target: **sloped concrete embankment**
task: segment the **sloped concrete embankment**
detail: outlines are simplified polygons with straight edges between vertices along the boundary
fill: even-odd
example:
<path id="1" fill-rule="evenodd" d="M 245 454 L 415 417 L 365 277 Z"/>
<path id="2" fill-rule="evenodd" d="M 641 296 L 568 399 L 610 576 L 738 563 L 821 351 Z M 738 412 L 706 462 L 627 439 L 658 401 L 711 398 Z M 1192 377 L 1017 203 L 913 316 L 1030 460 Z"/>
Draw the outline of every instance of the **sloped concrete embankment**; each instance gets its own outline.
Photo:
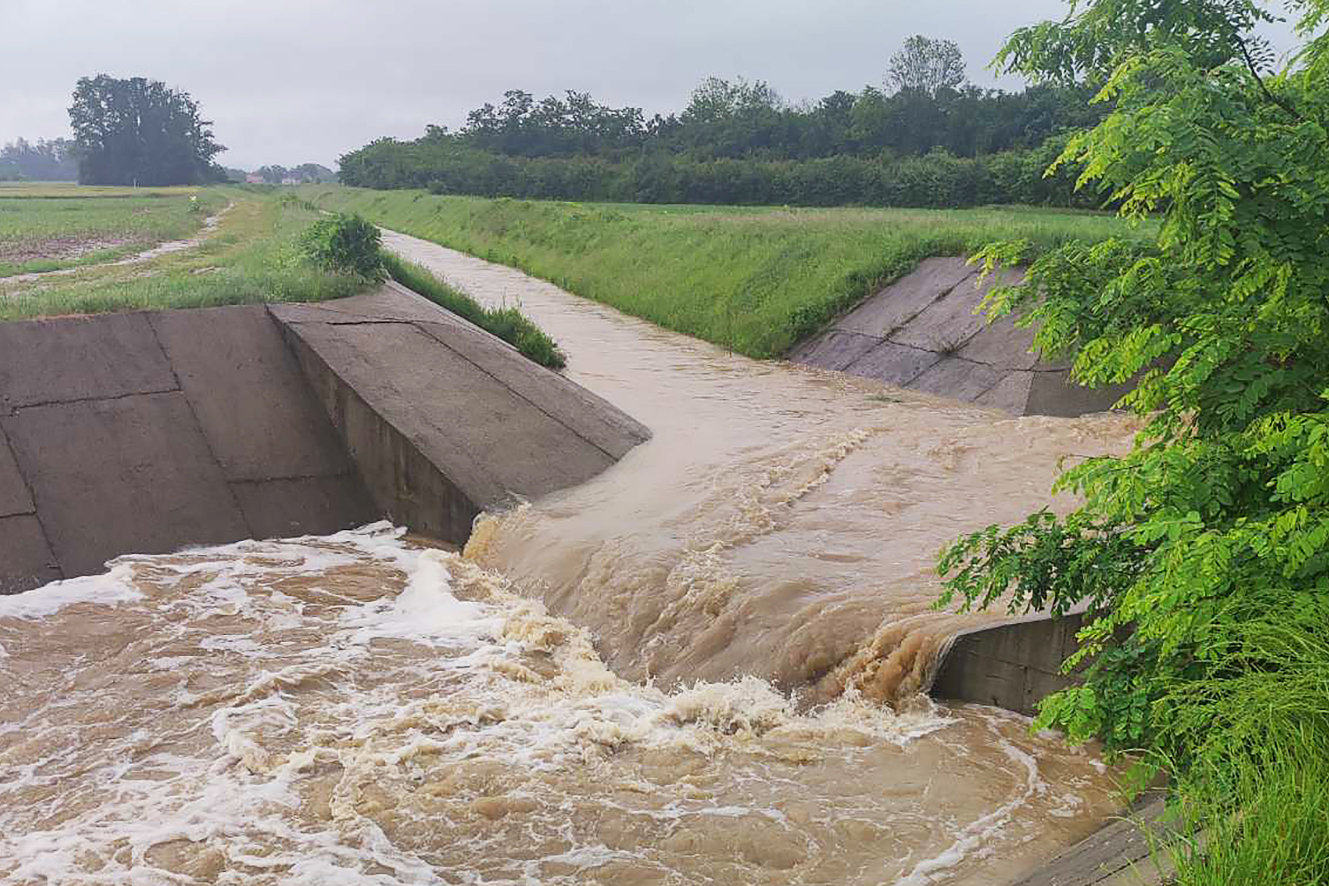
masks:
<path id="1" fill-rule="evenodd" d="M 1075 416 L 1107 410 L 1129 389 L 1125 387 L 1083 388 L 1069 379 L 1069 364 L 1044 362 L 1029 352 L 1035 331 L 1017 327 L 1009 316 L 990 323 L 984 313 L 974 313 L 993 286 L 1018 279 L 1010 275 L 990 277 L 979 286 L 979 269 L 958 256 L 927 259 L 912 272 L 874 295 L 822 333 L 794 349 L 789 359 L 815 367 L 837 370 L 903 387 L 1022 415 Z"/>
<path id="2" fill-rule="evenodd" d="M 565 379 L 524 360 L 512 348 L 398 286 L 372 295 L 309 307 L 247 306 L 0 323 L 0 593 L 18 593 L 57 579 L 99 572 L 107 560 L 124 553 L 164 553 L 191 545 L 330 532 L 386 517 L 423 534 L 462 544 L 477 513 L 515 498 L 539 496 L 589 479 L 648 436 L 646 429 Z"/>

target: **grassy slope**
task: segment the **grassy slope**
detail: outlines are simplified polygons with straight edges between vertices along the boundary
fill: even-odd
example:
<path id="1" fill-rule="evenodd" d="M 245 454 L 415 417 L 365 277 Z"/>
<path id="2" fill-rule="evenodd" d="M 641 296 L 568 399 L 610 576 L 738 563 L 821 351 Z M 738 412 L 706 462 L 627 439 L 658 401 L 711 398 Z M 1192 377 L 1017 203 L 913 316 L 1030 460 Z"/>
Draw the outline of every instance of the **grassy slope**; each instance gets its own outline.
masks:
<path id="1" fill-rule="evenodd" d="M 187 238 L 201 227 L 206 217 L 226 205 L 225 197 L 214 189 L 180 188 L 145 189 L 111 188 L 81 188 L 71 185 L 8 185 L 0 188 L 0 276 L 71 267 L 102 262 L 142 250 L 165 241 Z M 192 205 L 191 196 L 199 198 Z"/>
<path id="2" fill-rule="evenodd" d="M 70 274 L 43 278 L 33 282 L 0 284 L 0 321 L 50 315 L 297 300 L 313 301 L 350 295 L 365 289 L 365 283 L 353 277 L 316 270 L 301 258 L 297 243 L 300 235 L 319 214 L 289 199 L 224 188 L 210 191 L 210 196 L 221 201 L 234 200 L 235 206 L 224 218 L 218 232 L 196 249 L 166 255 L 147 262 L 119 267 L 83 267 Z"/>
<path id="3" fill-rule="evenodd" d="M 426 268 L 383 250 L 384 265 L 391 278 L 438 305 L 511 344 L 521 353 L 535 362 L 547 367 L 557 369 L 566 366 L 566 357 L 550 336 L 515 307 L 485 307 L 470 296 L 437 277 Z"/>
<path id="4" fill-rule="evenodd" d="M 527 271 L 572 291 L 673 329 L 761 358 L 779 356 L 879 286 L 905 273 L 927 256 L 965 253 L 991 240 L 1025 238 L 1044 248 L 1075 238 L 1098 239 L 1130 232 L 1118 219 L 1094 214 L 1020 209 L 930 210 L 746 208 L 557 203 L 433 196 L 421 191 L 379 191 L 332 186 L 305 186 L 300 194 L 324 208 L 356 212 L 379 224 Z"/>

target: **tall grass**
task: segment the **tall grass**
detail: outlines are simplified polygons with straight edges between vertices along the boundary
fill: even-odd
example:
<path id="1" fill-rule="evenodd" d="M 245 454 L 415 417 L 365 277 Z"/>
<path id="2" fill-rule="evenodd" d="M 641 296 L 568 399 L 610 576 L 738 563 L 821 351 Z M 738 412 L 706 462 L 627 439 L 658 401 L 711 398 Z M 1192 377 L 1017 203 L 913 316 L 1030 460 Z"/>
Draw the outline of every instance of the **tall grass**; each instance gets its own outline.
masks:
<path id="1" fill-rule="evenodd" d="M 659 324 L 757 358 L 776 357 L 881 286 L 907 272 L 928 256 L 965 254 L 994 239 L 1026 238 L 1043 249 L 1073 239 L 1097 240 L 1132 233 L 1122 221 L 1095 213 L 996 209 L 962 210 L 814 209 L 555 203 L 431 195 L 422 191 L 378 191 L 337 186 L 305 186 L 300 193 L 324 209 L 354 211 L 379 224 L 520 269 L 582 295 Z"/>
<path id="2" fill-rule="evenodd" d="M 1178 772 L 1178 799 L 1196 837 L 1172 849 L 1178 886 L 1310 886 L 1329 883 L 1329 635 L 1329 601 L 1305 601 L 1276 609 L 1277 615 L 1245 625 L 1217 654 L 1227 677 L 1180 685 L 1160 702 L 1167 713 L 1166 734 L 1173 745 L 1171 768 Z"/>
<path id="3" fill-rule="evenodd" d="M 511 344 L 521 353 L 541 365 L 556 369 L 566 366 L 566 358 L 552 338 L 514 306 L 487 308 L 465 293 L 456 289 L 434 276 L 428 269 L 385 252 L 384 266 L 393 279 L 438 305 Z"/>

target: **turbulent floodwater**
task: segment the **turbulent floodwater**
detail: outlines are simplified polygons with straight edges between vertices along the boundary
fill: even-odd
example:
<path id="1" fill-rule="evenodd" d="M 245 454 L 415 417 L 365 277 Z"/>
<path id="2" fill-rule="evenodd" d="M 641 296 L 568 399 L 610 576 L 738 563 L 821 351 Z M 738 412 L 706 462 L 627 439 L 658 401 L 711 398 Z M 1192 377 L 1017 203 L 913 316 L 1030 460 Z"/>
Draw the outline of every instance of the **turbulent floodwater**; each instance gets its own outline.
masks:
<path id="1" fill-rule="evenodd" d="M 786 689 L 809 687 L 808 698 L 828 701 L 850 684 L 872 699 L 888 701 L 912 695 L 929 682 L 939 647 L 960 628 L 991 621 L 1000 615 L 959 616 L 931 611 L 939 589 L 933 567 L 940 547 L 963 532 L 1020 520 L 1039 507 L 1069 505 L 1047 498 L 1061 461 L 1125 449 L 1135 431 L 1134 419 L 1117 415 L 1016 418 L 835 373 L 745 358 L 618 313 L 520 273 L 417 239 L 389 233 L 385 243 L 488 303 L 517 303 L 569 350 L 569 376 L 649 426 L 655 437 L 591 483 L 480 523 L 467 556 L 512 578 L 523 592 L 595 633 L 598 649 L 616 673 L 634 679 L 653 677 L 665 685 L 684 679 L 726 680 L 753 674 Z"/>
<path id="2" fill-rule="evenodd" d="M 940 544 L 962 532 L 1043 506 L 1059 460 L 1122 448 L 1133 430 L 1125 418 L 1013 419 L 828 373 L 750 361 L 623 316 L 506 269 L 393 234 L 388 242 L 488 302 L 519 300 L 570 352 L 572 378 L 648 424 L 656 436 L 592 483 L 483 520 L 463 557 L 409 540 L 387 524 L 320 539 L 262 542 L 115 561 L 105 576 L 63 582 L 0 603 L 0 884 L 855 884 L 1000 884 L 1088 833 L 1116 810 L 1113 774 L 1094 755 L 1027 732 L 1027 720 L 985 707 L 935 704 L 920 697 L 944 640 L 960 627 L 995 617 L 931 613 L 938 583 L 930 568 Z"/>
<path id="3" fill-rule="evenodd" d="M 622 680 L 602 663 L 585 633 L 453 554 L 411 544 L 386 525 L 321 539 L 242 544 L 165 556 L 122 558 L 106 576 L 68 581 L 0 604 L 0 874 L 1 883 L 118 884 L 765 884 L 996 883 L 1074 839 L 1113 809 L 1110 777 L 1092 756 L 1028 734 L 1025 720 L 989 709 L 916 703 L 899 712 L 851 696 L 805 713 L 756 678 L 671 690 Z"/>

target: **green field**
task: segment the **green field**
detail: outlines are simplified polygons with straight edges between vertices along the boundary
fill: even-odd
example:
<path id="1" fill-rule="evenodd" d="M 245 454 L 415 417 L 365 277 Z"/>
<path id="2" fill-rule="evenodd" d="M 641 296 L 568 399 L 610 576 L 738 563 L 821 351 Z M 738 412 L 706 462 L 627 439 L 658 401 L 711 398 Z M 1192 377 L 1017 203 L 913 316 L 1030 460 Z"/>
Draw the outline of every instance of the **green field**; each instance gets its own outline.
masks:
<path id="1" fill-rule="evenodd" d="M 967 253 L 990 241 L 1025 237 L 1043 249 L 1074 239 L 1096 240 L 1133 233 L 1124 222 L 1104 214 L 1019 208 L 952 210 L 750 208 L 539 202 L 432 195 L 422 191 L 379 191 L 333 186 L 305 186 L 300 194 L 323 208 L 357 212 L 378 224 L 524 270 L 579 294 L 659 324 L 757 358 L 779 357 L 879 286 L 909 271 L 924 257 Z"/>
<path id="2" fill-rule="evenodd" d="M 179 200 L 188 201 L 188 194 L 199 193 L 199 202 L 216 207 L 234 204 L 222 219 L 218 228 L 197 247 L 129 265 L 87 265 L 59 275 L 6 281 L 0 278 L 0 320 L 98 312 L 336 298 L 364 291 L 364 280 L 315 268 L 302 258 L 298 246 L 299 237 L 320 214 L 292 197 L 232 188 L 179 190 Z M 79 189 L 70 202 L 87 204 L 84 215 L 111 219 L 124 217 L 124 208 L 139 199 L 121 197 L 116 189 Z M 43 200 L 28 199 L 24 205 L 38 207 L 31 213 L 10 218 L 23 233 L 51 219 Z M 145 201 L 177 202 L 177 197 L 149 198 Z"/>
<path id="3" fill-rule="evenodd" d="M 187 238 L 203 226 L 205 219 L 227 205 L 225 196 L 213 189 L 179 188 L 142 189 L 122 188 L 88 188 L 62 184 L 0 185 L 0 277 L 29 272 L 41 272 L 104 262 L 149 248 L 163 242 Z"/>

